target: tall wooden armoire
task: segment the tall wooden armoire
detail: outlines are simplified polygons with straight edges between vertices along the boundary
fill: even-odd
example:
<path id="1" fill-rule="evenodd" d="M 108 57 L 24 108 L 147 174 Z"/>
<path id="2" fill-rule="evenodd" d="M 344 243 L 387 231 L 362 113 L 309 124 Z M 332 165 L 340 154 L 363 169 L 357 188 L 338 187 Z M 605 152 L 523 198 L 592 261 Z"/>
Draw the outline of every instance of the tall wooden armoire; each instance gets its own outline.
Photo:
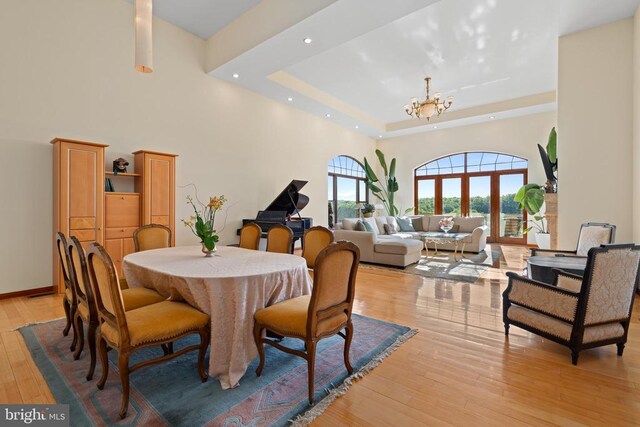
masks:
<path id="1" fill-rule="evenodd" d="M 75 236 L 86 246 L 93 241 L 104 243 L 104 185 L 105 179 L 104 162 L 105 144 L 56 138 L 51 141 L 53 145 L 53 171 L 54 175 L 53 186 L 53 215 L 54 233 L 53 240 L 53 289 L 60 293 L 64 292 L 64 284 L 55 242 L 55 234 L 59 231 L 63 232 L 66 237 Z"/>
<path id="2" fill-rule="evenodd" d="M 141 150 L 134 152 L 135 170 L 141 176 L 135 177 L 135 191 L 141 195 L 141 225 L 154 223 L 164 225 L 170 228 L 172 232 L 172 245 L 175 245 L 175 159 L 178 155 Z"/>

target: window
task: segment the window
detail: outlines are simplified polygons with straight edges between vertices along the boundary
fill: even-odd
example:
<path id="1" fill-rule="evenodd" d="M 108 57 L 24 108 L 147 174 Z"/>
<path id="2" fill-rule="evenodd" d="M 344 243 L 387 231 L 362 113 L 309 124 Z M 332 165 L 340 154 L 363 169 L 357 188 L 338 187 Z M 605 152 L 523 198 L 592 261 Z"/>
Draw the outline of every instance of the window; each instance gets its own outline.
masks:
<path id="1" fill-rule="evenodd" d="M 358 216 L 358 204 L 368 202 L 368 192 L 366 189 L 366 174 L 363 165 L 356 160 L 348 156 L 341 155 L 331 159 L 328 165 L 328 190 L 329 212 L 329 225 L 334 224 L 340 221 L 344 218 L 354 217 Z"/>
<path id="2" fill-rule="evenodd" d="M 526 181 L 528 163 L 526 159 L 507 154 L 488 152 L 470 152 L 449 155 L 429 162 L 415 169 L 414 206 L 417 214 L 442 214 L 470 216 L 483 216 L 488 229 L 489 242 L 501 242 L 525 243 L 522 224 L 526 217 L 513 200 L 516 191 Z"/>

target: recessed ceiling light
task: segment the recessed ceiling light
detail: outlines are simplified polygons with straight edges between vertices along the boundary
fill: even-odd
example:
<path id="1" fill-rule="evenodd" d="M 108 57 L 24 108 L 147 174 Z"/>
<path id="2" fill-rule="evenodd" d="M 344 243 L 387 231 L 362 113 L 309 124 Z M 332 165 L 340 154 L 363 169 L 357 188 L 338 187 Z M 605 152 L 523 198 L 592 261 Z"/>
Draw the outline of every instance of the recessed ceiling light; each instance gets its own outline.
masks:
<path id="1" fill-rule="evenodd" d="M 384 136 L 380 135 L 379 134 L 379 138 L 382 138 Z"/>
<path id="2" fill-rule="evenodd" d="M 331 116 L 330 112 L 329 114 L 328 112 L 325 116 L 328 118 L 332 117 Z"/>
<path id="3" fill-rule="evenodd" d="M 491 120 L 495 119 L 495 116 L 490 116 L 490 119 L 493 119 Z"/>
<path id="4" fill-rule="evenodd" d="M 292 97 L 288 97 L 287 99 L 290 103 L 291 101 L 292 103 L 293 99 Z"/>
<path id="5" fill-rule="evenodd" d="M 359 126 L 357 125 L 355 125 L 355 129 L 359 129 Z"/>
<path id="6" fill-rule="evenodd" d="M 231 76 L 236 79 L 240 78 L 239 77 L 239 74 L 237 73 L 235 73 Z"/>
<path id="7" fill-rule="evenodd" d="M 307 37 L 303 39 L 303 42 L 306 44 L 310 44 L 312 43 L 312 39 L 309 37 Z"/>
<path id="8" fill-rule="evenodd" d="M 435 125 L 434 124 L 433 129 L 438 129 L 438 127 L 439 126 Z"/>

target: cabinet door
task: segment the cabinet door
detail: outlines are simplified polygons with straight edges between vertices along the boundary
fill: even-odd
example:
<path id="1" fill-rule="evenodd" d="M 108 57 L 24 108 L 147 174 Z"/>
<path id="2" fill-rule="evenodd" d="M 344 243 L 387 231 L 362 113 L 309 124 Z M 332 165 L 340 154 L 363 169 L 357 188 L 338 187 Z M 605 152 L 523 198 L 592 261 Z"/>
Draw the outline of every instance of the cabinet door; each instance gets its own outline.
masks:
<path id="1" fill-rule="evenodd" d="M 171 207 L 170 203 L 172 186 L 171 185 L 171 168 L 172 158 L 149 158 L 150 185 L 150 207 L 151 223 L 156 223 L 168 226 L 170 223 Z"/>
<path id="2" fill-rule="evenodd" d="M 125 228 L 130 227 L 137 228 L 140 224 L 140 196 L 135 193 L 107 193 L 105 196 L 105 226 L 108 228 Z"/>
<path id="3" fill-rule="evenodd" d="M 106 239 L 105 242 L 104 247 L 107 252 L 110 256 L 113 262 L 117 272 L 118 277 L 122 277 L 122 269 L 123 247 L 123 239 Z"/>

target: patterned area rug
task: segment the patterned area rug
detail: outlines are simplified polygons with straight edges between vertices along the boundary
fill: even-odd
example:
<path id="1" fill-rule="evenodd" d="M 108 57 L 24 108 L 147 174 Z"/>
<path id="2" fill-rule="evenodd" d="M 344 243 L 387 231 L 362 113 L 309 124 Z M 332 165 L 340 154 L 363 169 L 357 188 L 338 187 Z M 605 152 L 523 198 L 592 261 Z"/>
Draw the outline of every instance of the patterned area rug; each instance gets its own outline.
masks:
<path id="1" fill-rule="evenodd" d="M 360 267 L 365 268 L 390 270 L 419 275 L 424 277 L 446 279 L 454 281 L 469 283 L 473 283 L 490 267 L 497 264 L 502 255 L 501 251 L 487 249 L 477 254 L 470 253 L 461 258 L 459 254 L 454 258 L 453 252 L 442 251 L 435 254 L 431 249 L 426 257 L 424 250 L 420 261 L 416 264 L 411 265 L 404 268 L 391 267 L 373 264 L 361 264 Z"/>
<path id="2" fill-rule="evenodd" d="M 167 362 L 143 368 L 131 374 L 131 397 L 127 418 L 120 420 L 118 414 L 121 396 L 118 370 L 114 352 L 110 352 L 110 367 L 109 378 L 103 390 L 99 391 L 96 386 L 101 370 L 99 361 L 93 381 L 87 382 L 85 377 L 89 362 L 87 347 L 79 360 L 74 361 L 69 350 L 72 335 L 62 338 L 63 319 L 46 323 L 26 326 L 20 329 L 35 362 L 48 384 L 57 402 L 70 404 L 70 425 L 199 426 L 274 426 L 287 425 L 294 419 L 298 425 L 305 425 L 325 410 L 336 397 L 345 393 L 352 381 L 366 374 L 394 350 L 416 332 L 406 327 L 353 314 L 354 334 L 351 349 L 351 361 L 355 373 L 349 378 L 343 363 L 343 339 L 337 336 L 320 341 L 316 356 L 315 381 L 316 405 L 310 406 L 307 399 L 307 369 L 305 360 L 267 346 L 265 367 L 261 377 L 256 377 L 257 358 L 249 367 L 239 386 L 234 389 L 223 391 L 215 378 L 201 384 L 197 372 L 197 352 L 192 352 Z M 150 348 L 137 353 L 130 363 L 162 353 L 159 348 Z M 303 349 L 302 340 L 284 339 L 283 345 Z M 198 340 L 187 338 L 175 346 L 176 350 Z"/>

